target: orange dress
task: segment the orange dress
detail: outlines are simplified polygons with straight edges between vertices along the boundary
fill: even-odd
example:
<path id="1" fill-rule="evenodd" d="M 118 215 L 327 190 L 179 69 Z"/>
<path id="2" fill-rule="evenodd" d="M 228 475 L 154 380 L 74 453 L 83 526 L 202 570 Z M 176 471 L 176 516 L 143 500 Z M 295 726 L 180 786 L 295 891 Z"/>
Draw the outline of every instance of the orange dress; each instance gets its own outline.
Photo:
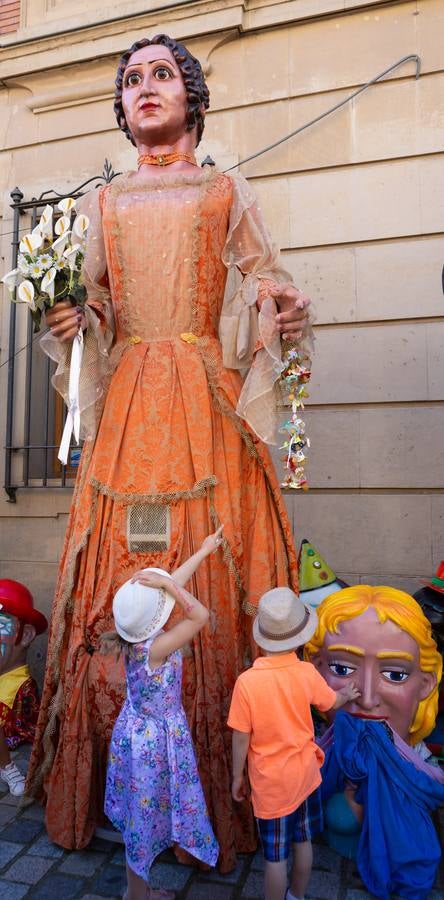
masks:
<path id="1" fill-rule="evenodd" d="M 256 202 L 245 183 L 207 169 L 192 176 L 167 174 L 160 180 L 134 181 L 127 176 L 94 194 L 84 205 L 92 221 L 85 265 L 89 324 L 81 392 L 86 437 L 93 437 L 91 412 L 95 395 L 102 398 L 95 407 L 99 424 L 95 438 L 85 442 L 70 514 L 53 609 L 47 668 L 39 721 L 28 778 L 28 792 L 46 801 L 46 822 L 49 838 L 67 848 L 85 847 L 102 818 L 107 751 L 113 725 L 123 701 L 125 684 L 122 665 L 98 650 L 99 635 L 113 629 L 112 598 L 119 586 L 140 568 L 153 565 L 172 570 L 197 550 L 206 535 L 224 523 L 223 549 L 207 558 L 193 577 L 190 589 L 210 610 L 209 624 L 185 652 L 183 694 L 209 811 L 221 850 L 219 864 L 223 872 L 234 866 L 236 852 L 255 848 L 254 828 L 248 804 L 231 807 L 231 736 L 226 724 L 234 682 L 254 653 L 251 641 L 251 615 L 262 593 L 276 585 L 297 583 L 297 565 L 290 527 L 268 451 L 256 432 L 261 430 L 260 416 L 253 430 L 239 414 L 239 398 L 245 388 L 253 408 L 262 392 L 266 409 L 269 366 L 255 300 L 266 291 L 269 280 L 289 280 L 278 266 L 277 255 L 264 230 Z M 57 386 L 66 394 L 66 369 L 62 348 L 48 350 L 59 359 Z M 251 382 L 243 382 L 238 370 L 224 366 L 224 359 L 236 367 L 253 362 Z M 226 292 L 228 270 L 239 280 Z M 109 292 L 103 276 L 106 266 Z"/>

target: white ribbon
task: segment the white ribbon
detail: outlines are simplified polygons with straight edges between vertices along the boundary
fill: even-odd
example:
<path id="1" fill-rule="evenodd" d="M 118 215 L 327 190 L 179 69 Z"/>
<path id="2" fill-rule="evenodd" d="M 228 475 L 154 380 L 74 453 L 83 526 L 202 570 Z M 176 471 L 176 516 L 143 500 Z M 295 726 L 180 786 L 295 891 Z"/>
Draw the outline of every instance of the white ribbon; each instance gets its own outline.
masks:
<path id="1" fill-rule="evenodd" d="M 80 432 L 79 380 L 83 353 L 83 332 L 80 326 L 78 332 L 73 341 L 70 366 L 68 394 L 68 410 L 58 455 L 58 459 L 62 462 L 63 465 L 67 465 L 71 439 L 73 433 L 77 443 L 79 442 Z"/>

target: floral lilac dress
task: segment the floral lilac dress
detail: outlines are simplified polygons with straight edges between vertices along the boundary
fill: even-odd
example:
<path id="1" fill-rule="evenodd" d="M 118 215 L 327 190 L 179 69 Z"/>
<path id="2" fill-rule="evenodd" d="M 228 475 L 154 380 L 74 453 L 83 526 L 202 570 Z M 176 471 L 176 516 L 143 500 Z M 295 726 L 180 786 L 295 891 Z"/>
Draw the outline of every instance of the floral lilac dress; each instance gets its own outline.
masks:
<path id="1" fill-rule="evenodd" d="M 181 700 L 182 660 L 179 650 L 172 653 L 161 666 L 152 671 L 148 665 L 152 638 L 142 643 L 130 645 L 126 660 L 127 697 L 115 725 L 110 748 L 105 799 L 105 812 L 113 824 L 123 834 L 128 864 L 137 875 L 147 880 L 152 862 L 159 853 L 176 843 L 203 862 L 214 866 L 218 858 L 219 848 L 211 827 L 199 777 L 190 733 Z"/>

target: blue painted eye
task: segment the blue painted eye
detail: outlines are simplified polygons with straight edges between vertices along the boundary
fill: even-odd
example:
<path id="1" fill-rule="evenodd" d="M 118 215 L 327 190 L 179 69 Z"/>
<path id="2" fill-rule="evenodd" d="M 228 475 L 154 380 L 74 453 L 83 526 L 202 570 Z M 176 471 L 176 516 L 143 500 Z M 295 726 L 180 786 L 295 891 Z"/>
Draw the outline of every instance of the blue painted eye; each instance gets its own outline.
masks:
<path id="1" fill-rule="evenodd" d="M 332 662 L 328 664 L 330 669 L 337 677 L 347 677 L 352 674 L 357 670 L 350 666 L 336 662 Z"/>
<path id="2" fill-rule="evenodd" d="M 384 670 L 381 674 L 389 681 L 399 684 L 405 682 L 408 678 L 410 673 L 405 671 L 391 670 Z"/>
<path id="3" fill-rule="evenodd" d="M 7 614 L 2 613 L 0 616 L 0 635 L 12 635 L 15 630 L 15 622 L 13 617 Z"/>

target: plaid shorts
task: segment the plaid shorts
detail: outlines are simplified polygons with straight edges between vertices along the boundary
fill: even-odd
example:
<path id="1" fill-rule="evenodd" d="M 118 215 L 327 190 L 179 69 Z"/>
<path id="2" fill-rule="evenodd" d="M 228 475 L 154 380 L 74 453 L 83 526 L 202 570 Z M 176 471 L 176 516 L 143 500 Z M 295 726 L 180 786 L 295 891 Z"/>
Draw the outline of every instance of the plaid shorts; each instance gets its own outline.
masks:
<path id="1" fill-rule="evenodd" d="M 316 788 L 296 810 L 285 816 L 273 819 L 256 819 L 265 860 L 275 862 L 288 859 L 291 843 L 301 843 L 310 840 L 323 830 L 323 814 L 320 788 Z"/>

